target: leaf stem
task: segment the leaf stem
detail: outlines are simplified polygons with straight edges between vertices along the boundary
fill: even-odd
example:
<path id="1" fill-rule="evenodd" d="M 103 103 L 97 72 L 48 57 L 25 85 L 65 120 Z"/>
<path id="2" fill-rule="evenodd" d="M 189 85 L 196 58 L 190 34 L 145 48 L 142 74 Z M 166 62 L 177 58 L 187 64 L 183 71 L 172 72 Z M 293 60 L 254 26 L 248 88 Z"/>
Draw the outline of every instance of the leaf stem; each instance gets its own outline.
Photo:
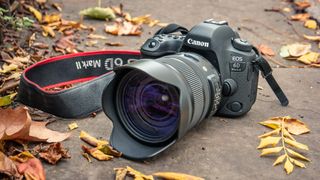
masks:
<path id="1" fill-rule="evenodd" d="M 283 147 L 286 158 L 291 162 L 291 161 L 288 154 L 287 149 L 285 145 L 284 138 L 284 129 L 285 131 L 284 127 L 285 129 L 284 124 L 284 119 L 282 116 L 281 127 L 281 133 L 282 147 Z"/>

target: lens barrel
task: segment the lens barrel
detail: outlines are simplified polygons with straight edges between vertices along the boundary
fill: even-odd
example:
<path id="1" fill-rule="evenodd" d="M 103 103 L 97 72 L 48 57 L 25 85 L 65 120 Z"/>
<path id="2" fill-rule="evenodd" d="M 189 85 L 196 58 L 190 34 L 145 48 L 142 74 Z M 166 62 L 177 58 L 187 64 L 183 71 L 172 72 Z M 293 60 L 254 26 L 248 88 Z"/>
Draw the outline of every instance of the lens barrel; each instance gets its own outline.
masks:
<path id="1" fill-rule="evenodd" d="M 106 114 L 113 122 L 114 127 L 110 139 L 111 144 L 128 158 L 135 159 L 145 159 L 154 156 L 167 148 L 180 138 L 190 129 L 208 116 L 213 114 L 217 111 L 221 95 L 221 84 L 218 72 L 204 57 L 194 53 L 180 53 L 172 55 L 166 56 L 154 60 L 148 59 L 143 59 L 137 62 L 127 65 L 115 69 L 115 77 L 105 89 L 102 98 L 103 109 Z"/>

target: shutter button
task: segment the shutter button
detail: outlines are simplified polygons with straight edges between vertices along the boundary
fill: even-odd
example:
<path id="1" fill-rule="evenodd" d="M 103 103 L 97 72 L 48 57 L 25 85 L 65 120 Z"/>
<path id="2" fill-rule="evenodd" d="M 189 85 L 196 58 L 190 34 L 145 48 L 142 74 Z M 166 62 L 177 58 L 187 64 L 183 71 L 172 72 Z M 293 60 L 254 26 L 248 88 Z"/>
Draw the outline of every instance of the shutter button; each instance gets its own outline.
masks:
<path id="1" fill-rule="evenodd" d="M 232 42 L 233 47 L 241 51 L 250 52 L 252 49 L 252 45 L 245 40 L 239 39 L 241 38 L 235 38 L 237 39 L 233 39 Z"/>
<path id="2" fill-rule="evenodd" d="M 156 47 L 157 43 L 156 41 L 151 41 L 148 46 L 149 48 L 153 48 Z"/>

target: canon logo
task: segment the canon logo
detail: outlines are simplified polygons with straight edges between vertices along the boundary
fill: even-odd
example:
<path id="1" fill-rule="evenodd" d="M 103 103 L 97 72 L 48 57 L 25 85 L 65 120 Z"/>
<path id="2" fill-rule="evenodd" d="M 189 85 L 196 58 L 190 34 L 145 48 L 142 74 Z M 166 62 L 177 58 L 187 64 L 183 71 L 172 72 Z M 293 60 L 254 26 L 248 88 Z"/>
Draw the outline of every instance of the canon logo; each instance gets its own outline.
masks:
<path id="1" fill-rule="evenodd" d="M 204 47 L 209 47 L 209 42 L 200 41 L 189 38 L 187 41 L 188 44 L 199 46 Z"/>

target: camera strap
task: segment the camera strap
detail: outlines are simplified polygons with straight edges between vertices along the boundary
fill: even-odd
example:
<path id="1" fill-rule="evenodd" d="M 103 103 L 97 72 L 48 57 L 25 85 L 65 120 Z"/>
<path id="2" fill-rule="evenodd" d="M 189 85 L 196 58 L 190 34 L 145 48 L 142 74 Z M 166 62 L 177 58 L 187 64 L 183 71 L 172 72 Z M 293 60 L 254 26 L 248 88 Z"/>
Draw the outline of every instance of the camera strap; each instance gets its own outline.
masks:
<path id="1" fill-rule="evenodd" d="M 262 73 L 262 75 L 265 79 L 273 91 L 280 102 L 282 106 L 287 106 L 289 103 L 289 101 L 279 85 L 275 79 L 272 74 L 272 69 L 270 65 L 266 59 L 262 57 L 258 50 L 255 47 L 254 49 L 257 55 L 258 56 L 254 62 L 254 63 L 257 67 Z"/>
<path id="2" fill-rule="evenodd" d="M 54 57 L 36 63 L 24 70 L 21 76 L 18 97 L 18 101 L 24 104 L 41 110 L 60 117 L 69 118 L 79 118 L 88 116 L 92 113 L 101 110 L 101 98 L 104 87 L 108 84 L 113 77 L 114 73 L 112 71 L 114 67 L 120 66 L 140 59 L 140 52 L 136 51 L 98 51 L 94 52 L 88 52 L 78 53 Z M 52 91 L 53 88 L 59 87 L 72 84 L 74 87 L 57 91 Z"/>

